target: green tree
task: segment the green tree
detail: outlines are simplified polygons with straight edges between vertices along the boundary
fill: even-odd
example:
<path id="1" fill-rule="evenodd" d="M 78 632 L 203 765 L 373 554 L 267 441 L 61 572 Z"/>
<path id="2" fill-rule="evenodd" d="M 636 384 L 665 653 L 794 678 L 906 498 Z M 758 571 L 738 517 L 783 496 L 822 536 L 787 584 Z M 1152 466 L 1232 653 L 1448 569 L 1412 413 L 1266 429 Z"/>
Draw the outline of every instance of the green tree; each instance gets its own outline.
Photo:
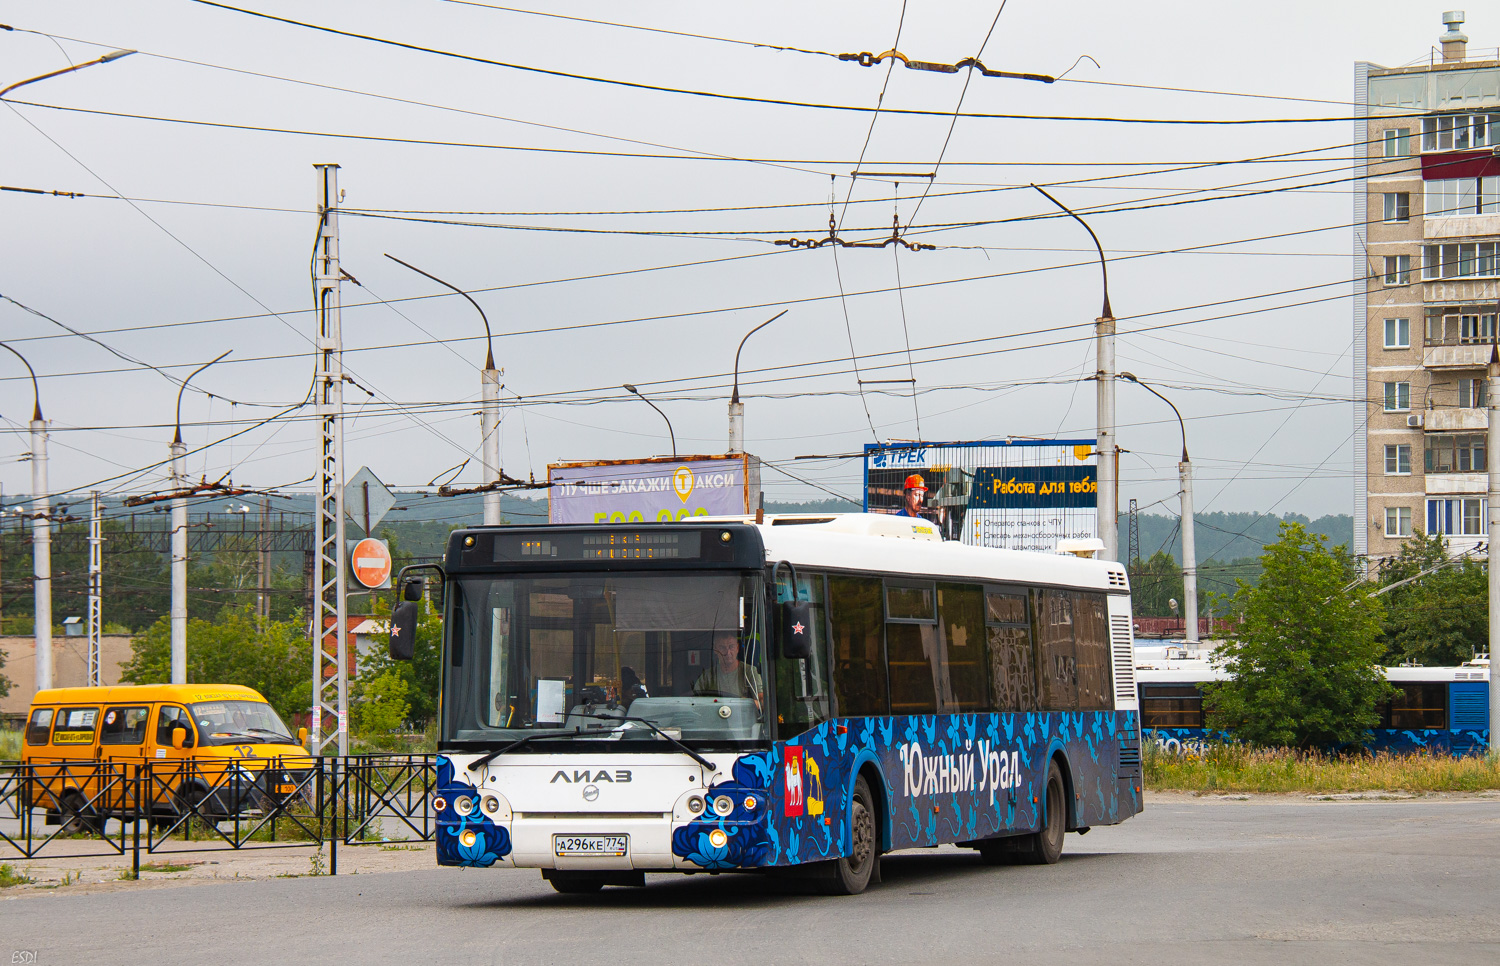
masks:
<path id="1" fill-rule="evenodd" d="M 353 709 L 356 731 L 359 736 L 378 743 L 400 728 L 409 715 L 411 705 L 407 699 L 410 689 L 409 682 L 392 667 L 371 678 L 361 678 L 357 687 L 357 700 Z"/>
<path id="2" fill-rule="evenodd" d="M 256 689 L 288 722 L 292 715 L 308 711 L 311 700 L 311 647 L 300 620 L 286 622 L 256 618 L 251 607 L 224 610 L 216 621 L 196 619 L 188 621 L 186 678 L 189 683 L 238 684 Z M 137 684 L 168 682 L 171 676 L 170 621 L 165 616 L 132 641 L 132 656 L 122 667 L 122 680 Z"/>
<path id="3" fill-rule="evenodd" d="M 1137 616 L 1160 617 L 1174 616 L 1168 602 L 1173 599 L 1178 600 L 1180 609 L 1183 602 L 1183 583 L 1181 566 L 1173 556 L 1159 549 L 1148 559 L 1142 562 L 1138 557 L 1132 564 L 1130 572 L 1133 610 Z"/>
<path id="4" fill-rule="evenodd" d="M 360 661 L 360 675 L 361 679 L 373 679 L 389 671 L 404 679 L 409 686 L 407 697 L 411 705 L 409 715 L 414 721 L 425 722 L 433 719 L 437 712 L 440 675 L 443 621 L 440 609 L 435 603 L 423 603 L 419 617 L 412 661 L 399 661 L 391 659 L 388 652 L 388 633 L 377 638 L 383 646 Z M 389 602 L 382 596 L 375 599 L 376 616 L 387 620 L 390 611 Z"/>
<path id="5" fill-rule="evenodd" d="M 1377 705 L 1393 692 L 1378 664 L 1384 649 L 1381 639 L 1382 603 L 1359 584 L 1359 569 L 1345 546 L 1327 547 L 1327 537 L 1310 533 L 1301 523 L 1282 523 L 1279 538 L 1262 556 L 1263 573 L 1254 587 L 1241 580 L 1234 601 L 1244 620 L 1239 637 L 1225 642 L 1219 653 L 1231 679 L 1205 687 L 1208 728 L 1229 730 L 1255 745 L 1324 748 L 1359 743 L 1378 722 Z"/>
<path id="6" fill-rule="evenodd" d="M 1379 584 L 1386 587 L 1411 578 L 1412 582 L 1385 593 L 1386 611 L 1384 631 L 1385 659 L 1388 664 L 1456 665 L 1471 659 L 1475 653 L 1488 649 L 1488 575 L 1485 563 L 1470 557 L 1454 559 L 1442 534 L 1426 535 L 1418 528 L 1396 556 L 1383 562 L 1378 575 Z"/>

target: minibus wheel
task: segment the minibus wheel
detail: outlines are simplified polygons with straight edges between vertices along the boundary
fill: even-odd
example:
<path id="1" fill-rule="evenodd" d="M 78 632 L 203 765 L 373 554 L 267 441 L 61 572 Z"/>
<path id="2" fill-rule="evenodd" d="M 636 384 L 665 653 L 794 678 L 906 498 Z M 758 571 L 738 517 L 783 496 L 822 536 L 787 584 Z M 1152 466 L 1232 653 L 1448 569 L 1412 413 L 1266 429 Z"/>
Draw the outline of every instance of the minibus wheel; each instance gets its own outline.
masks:
<path id="1" fill-rule="evenodd" d="M 92 834 L 98 831 L 99 822 L 97 817 L 81 792 L 75 790 L 64 793 L 60 802 L 60 816 L 62 824 L 61 834 L 67 835 L 82 834 Z"/>

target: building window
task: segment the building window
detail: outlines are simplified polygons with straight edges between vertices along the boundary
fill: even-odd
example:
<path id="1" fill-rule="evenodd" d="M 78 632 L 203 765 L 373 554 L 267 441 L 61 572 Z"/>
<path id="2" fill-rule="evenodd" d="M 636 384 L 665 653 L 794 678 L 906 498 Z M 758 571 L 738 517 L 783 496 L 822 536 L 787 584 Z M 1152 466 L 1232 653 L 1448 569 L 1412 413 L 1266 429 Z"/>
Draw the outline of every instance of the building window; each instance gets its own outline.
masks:
<path id="1" fill-rule="evenodd" d="M 1437 245 L 1424 245 L 1423 250 L 1423 279 L 1430 280 L 1470 277 L 1494 277 L 1500 265 L 1500 260 L 1497 256 L 1500 243 L 1448 243 Z M 1387 256 L 1387 274 L 1389 277 L 1391 257 Z M 1387 277 L 1387 284 L 1392 284 Z"/>
<path id="2" fill-rule="evenodd" d="M 1411 255 L 1396 255 L 1392 256 L 1384 256 L 1384 285 L 1405 285 L 1410 283 L 1411 261 Z"/>
<path id="3" fill-rule="evenodd" d="M 1469 378 L 1459 380 L 1459 390 L 1458 395 L 1460 408 L 1485 408 L 1487 404 L 1487 380 L 1483 378 Z"/>
<path id="4" fill-rule="evenodd" d="M 1429 534 L 1437 534 L 1463 536 L 1484 536 L 1486 499 L 1478 497 L 1427 499 L 1427 530 Z"/>
<path id="5" fill-rule="evenodd" d="M 1384 408 L 1386 412 L 1410 411 L 1410 382 L 1386 382 L 1384 386 Z"/>
<path id="6" fill-rule="evenodd" d="M 1500 176 L 1487 176 L 1450 179 L 1435 179 L 1424 182 L 1423 212 L 1430 216 L 1461 216 L 1500 213 Z"/>
<path id="7" fill-rule="evenodd" d="M 1495 314 L 1464 314 L 1457 308 L 1429 308 L 1426 320 L 1426 345 L 1486 344 L 1492 341 L 1495 329 Z"/>
<path id="8" fill-rule="evenodd" d="M 1384 446 L 1385 475 L 1410 475 L 1411 471 L 1410 462 L 1410 444 L 1398 444 Z"/>
<path id="9" fill-rule="evenodd" d="M 1409 319 L 1403 318 L 1390 318 L 1384 320 L 1384 349 L 1401 349 L 1410 348 Z"/>
<path id="10" fill-rule="evenodd" d="M 1383 194 L 1384 204 L 1384 222 L 1389 223 L 1403 223 L 1409 221 L 1410 213 L 1410 196 L 1408 192 L 1388 192 Z"/>
<path id="11" fill-rule="evenodd" d="M 1411 155 L 1411 132 L 1409 128 L 1396 128 L 1383 131 L 1384 157 L 1388 158 L 1405 157 Z"/>
<path id="12" fill-rule="evenodd" d="M 1500 114 L 1476 114 L 1472 115 L 1445 115 L 1423 118 L 1422 148 L 1423 152 L 1432 151 L 1466 150 L 1499 144 L 1497 127 L 1500 123 Z"/>
<path id="13" fill-rule="evenodd" d="M 1406 537 L 1411 535 L 1411 509 L 1407 507 L 1387 507 L 1385 513 L 1386 528 L 1384 533 L 1388 537 Z"/>
<path id="14" fill-rule="evenodd" d="M 1486 436 L 1482 434 L 1446 434 L 1434 433 L 1427 435 L 1424 441 L 1424 468 L 1427 473 L 1474 473 L 1485 472 L 1487 468 L 1486 451 Z"/>

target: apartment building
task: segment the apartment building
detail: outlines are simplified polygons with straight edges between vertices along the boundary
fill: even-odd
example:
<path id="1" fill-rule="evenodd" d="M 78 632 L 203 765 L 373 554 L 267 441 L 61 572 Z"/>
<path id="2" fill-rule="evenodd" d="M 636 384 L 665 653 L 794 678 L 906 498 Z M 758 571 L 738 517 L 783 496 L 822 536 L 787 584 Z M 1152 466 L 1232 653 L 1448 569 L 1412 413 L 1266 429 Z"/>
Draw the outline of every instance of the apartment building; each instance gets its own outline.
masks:
<path id="1" fill-rule="evenodd" d="M 1355 551 L 1374 563 L 1397 552 L 1414 530 L 1446 534 L 1456 553 L 1484 540 L 1488 459 L 1485 379 L 1500 305 L 1500 50 L 1471 50 L 1462 29 L 1463 11 L 1443 13 L 1446 31 L 1421 63 L 1393 68 L 1356 63 L 1356 189 L 1354 193 L 1355 382 L 1366 386 L 1364 406 L 1356 406 Z"/>

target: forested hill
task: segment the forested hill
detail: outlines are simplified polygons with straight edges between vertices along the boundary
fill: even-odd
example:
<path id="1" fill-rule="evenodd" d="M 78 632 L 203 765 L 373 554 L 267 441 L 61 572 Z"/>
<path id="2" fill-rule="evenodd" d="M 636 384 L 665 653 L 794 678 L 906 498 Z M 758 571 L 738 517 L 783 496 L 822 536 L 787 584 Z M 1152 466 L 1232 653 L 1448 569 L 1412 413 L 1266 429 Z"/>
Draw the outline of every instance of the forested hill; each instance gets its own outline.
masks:
<path id="1" fill-rule="evenodd" d="M 1260 556 L 1263 546 L 1277 539 L 1279 525 L 1284 521 L 1302 523 L 1312 532 L 1327 535 L 1330 545 L 1352 546 L 1353 521 L 1350 515 L 1329 515 L 1314 519 L 1293 512 L 1282 517 L 1244 512 L 1239 513 L 1212 512 L 1195 514 L 1195 549 L 1198 562 L 1223 561 Z M 1138 513 L 1140 557 L 1146 560 L 1159 550 L 1164 550 L 1181 561 L 1181 538 L 1177 516 Z M 1119 521 L 1122 556 L 1127 549 L 1129 518 L 1123 514 Z"/>

